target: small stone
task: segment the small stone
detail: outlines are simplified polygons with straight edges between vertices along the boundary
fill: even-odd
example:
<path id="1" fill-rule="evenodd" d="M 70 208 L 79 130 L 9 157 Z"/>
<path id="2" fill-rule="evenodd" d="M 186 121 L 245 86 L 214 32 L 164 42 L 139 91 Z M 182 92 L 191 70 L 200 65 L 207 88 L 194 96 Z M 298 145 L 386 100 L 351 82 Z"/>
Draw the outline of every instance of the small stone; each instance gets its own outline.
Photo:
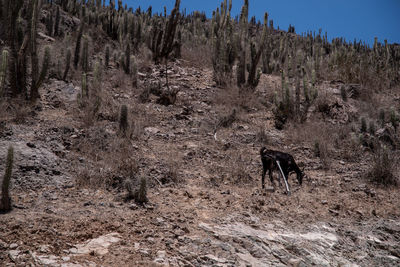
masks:
<path id="1" fill-rule="evenodd" d="M 162 251 L 157 251 L 156 258 L 154 261 L 158 263 L 163 263 L 165 261 L 166 253 L 165 251 L 161 250 Z"/>
<path id="2" fill-rule="evenodd" d="M 39 247 L 39 251 L 42 253 L 46 253 L 50 252 L 49 246 L 47 245 L 42 245 Z"/>
<path id="3" fill-rule="evenodd" d="M 18 247 L 18 244 L 14 243 L 10 244 L 9 247 L 10 249 L 14 249 Z"/>
<path id="4" fill-rule="evenodd" d="M 28 142 L 26 145 L 31 148 L 36 148 L 36 145 L 34 143 Z"/>
<path id="5" fill-rule="evenodd" d="M 135 210 L 139 208 L 138 207 L 137 205 L 133 203 L 133 205 L 132 203 L 129 207 L 131 210 Z"/>
<path id="6" fill-rule="evenodd" d="M 143 130 L 147 133 L 150 134 L 156 134 L 160 132 L 161 131 L 157 128 L 153 127 L 147 127 Z"/>
<path id="7" fill-rule="evenodd" d="M 338 216 L 339 214 L 339 212 L 335 210 L 331 209 L 329 209 L 329 212 L 333 214 L 334 216 Z"/>
<path id="8" fill-rule="evenodd" d="M 327 200 L 323 200 L 320 202 L 324 205 L 328 204 L 328 201 Z"/>
<path id="9" fill-rule="evenodd" d="M 19 250 L 10 250 L 8 253 L 9 256 L 11 260 L 15 262 L 19 256 L 20 252 Z"/>

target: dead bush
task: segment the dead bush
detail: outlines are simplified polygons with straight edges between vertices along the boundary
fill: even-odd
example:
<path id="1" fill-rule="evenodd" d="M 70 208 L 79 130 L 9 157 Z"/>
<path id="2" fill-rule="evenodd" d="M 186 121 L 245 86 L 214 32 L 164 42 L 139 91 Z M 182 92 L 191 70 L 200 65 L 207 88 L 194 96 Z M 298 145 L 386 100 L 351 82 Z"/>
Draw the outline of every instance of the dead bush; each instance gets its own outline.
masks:
<path id="1" fill-rule="evenodd" d="M 237 185 L 246 184 L 248 184 L 252 182 L 252 178 L 249 174 L 247 168 L 249 165 L 246 161 L 245 157 L 243 155 L 240 151 L 234 151 L 229 158 L 229 165 L 230 175 L 228 179 L 232 182 Z"/>
<path id="2" fill-rule="evenodd" d="M 314 141 L 314 154 L 315 156 L 320 158 L 323 169 L 328 169 L 330 168 L 331 160 L 331 155 L 330 151 L 329 146 L 325 139 L 319 138 Z"/>
<path id="3" fill-rule="evenodd" d="M 399 185 L 399 179 L 396 172 L 398 164 L 398 159 L 393 152 L 385 148 L 378 148 L 374 154 L 373 161 L 371 166 L 366 175 L 369 180 L 380 185 L 387 186 L 395 186 Z"/>
<path id="4" fill-rule="evenodd" d="M 218 105 L 223 105 L 230 109 L 237 108 L 244 109 L 242 110 L 249 111 L 260 108 L 264 105 L 262 103 L 263 99 L 257 94 L 249 90 L 241 90 L 235 86 L 231 86 L 233 87 L 228 87 L 220 90 L 217 94 L 213 102 Z"/>
<path id="5" fill-rule="evenodd" d="M 257 133 L 256 134 L 256 139 L 259 144 L 264 145 L 268 145 L 269 143 L 269 139 L 266 133 L 266 131 L 264 127 L 260 126 L 258 129 Z"/>
<path id="6" fill-rule="evenodd" d="M 316 105 L 316 110 L 322 114 L 324 116 L 328 116 L 330 113 L 330 103 L 329 99 L 331 99 L 331 96 L 326 93 L 324 94 L 320 94 L 320 95 L 316 100 L 315 107 Z"/>
<path id="7" fill-rule="evenodd" d="M 167 165 L 167 170 L 163 177 L 162 176 L 161 183 L 163 184 L 167 184 L 172 183 L 176 184 L 182 182 L 182 180 L 179 175 L 179 166 L 178 162 L 171 160 L 170 160 Z"/>
<path id="8" fill-rule="evenodd" d="M 210 46 L 206 45 L 200 45 L 193 45 L 189 46 L 187 45 L 183 45 L 182 50 L 182 62 L 184 66 L 202 68 L 211 68 L 212 64 L 211 59 L 211 57 L 212 59 Z"/>
<path id="9" fill-rule="evenodd" d="M 289 137 L 292 142 L 298 144 L 306 143 L 311 146 L 315 157 L 321 158 L 320 159 L 323 169 L 329 169 L 331 164 L 333 153 L 333 148 L 335 136 L 339 136 L 337 130 L 339 128 L 328 125 L 324 123 L 306 123 L 298 127 L 289 129 Z"/>
<path id="10" fill-rule="evenodd" d="M 115 176 L 110 168 L 103 168 L 98 165 L 90 168 L 87 166 L 80 167 L 76 172 L 75 182 L 78 188 L 84 187 L 89 188 L 99 188 L 106 189 L 115 184 L 114 178 L 119 178 Z"/>
<path id="11" fill-rule="evenodd" d="M 135 192 L 133 196 L 135 202 L 142 205 L 148 202 L 147 193 L 147 180 L 145 177 L 141 177 L 139 187 Z"/>

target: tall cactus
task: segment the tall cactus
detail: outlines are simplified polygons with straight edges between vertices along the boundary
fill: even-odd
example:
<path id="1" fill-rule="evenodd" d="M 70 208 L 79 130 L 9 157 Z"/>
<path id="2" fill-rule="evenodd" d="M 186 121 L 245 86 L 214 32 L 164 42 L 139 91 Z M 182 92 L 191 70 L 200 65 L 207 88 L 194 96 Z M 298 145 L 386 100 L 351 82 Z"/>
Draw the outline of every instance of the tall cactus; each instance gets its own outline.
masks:
<path id="1" fill-rule="evenodd" d="M 248 16 L 249 2 L 248 0 L 244 0 L 244 4 L 242 7 L 240 18 L 239 27 L 240 25 L 239 34 L 238 46 L 239 50 L 239 60 L 237 68 L 237 84 L 240 88 L 241 87 L 245 84 L 246 80 L 246 47 L 248 36 Z"/>
<path id="2" fill-rule="evenodd" d="M 57 36 L 61 33 L 59 32 L 60 16 L 60 8 L 58 5 L 57 8 L 55 20 L 54 31 L 54 35 Z"/>
<path id="3" fill-rule="evenodd" d="M 248 87 L 253 89 L 258 85 L 260 77 L 260 73 L 259 71 L 256 77 L 257 67 L 259 62 L 266 43 L 267 34 L 268 26 L 268 13 L 265 13 L 264 18 L 264 25 L 263 32 L 260 43 L 259 43 L 258 47 L 258 51 L 255 51 L 255 45 L 252 43 L 251 47 L 254 48 L 253 53 L 251 53 L 251 60 L 250 69 L 248 77 L 247 84 Z"/>
<path id="4" fill-rule="evenodd" d="M 39 88 L 43 83 L 45 79 L 49 69 L 51 58 L 50 49 L 47 45 L 45 48 L 44 56 L 42 62 L 42 68 L 37 82 L 36 87 Z"/>
<path id="5" fill-rule="evenodd" d="M 89 41 L 88 36 L 85 35 L 83 39 L 82 55 L 81 62 L 81 66 L 83 71 L 87 73 L 89 70 Z"/>
<path id="6" fill-rule="evenodd" d="M 105 66 L 107 69 L 109 65 L 110 55 L 110 48 L 107 44 L 105 51 Z"/>
<path id="7" fill-rule="evenodd" d="M 13 163 L 14 157 L 14 150 L 12 146 L 10 146 L 8 150 L 5 169 L 5 173 L 3 179 L 1 193 L 0 211 L 2 212 L 6 212 L 11 210 L 11 199 L 9 193 L 9 189 L 12 172 Z"/>
<path id="8" fill-rule="evenodd" d="M 88 86 L 87 81 L 87 77 L 86 73 L 83 73 L 82 76 L 82 82 L 81 87 L 82 91 L 81 93 L 81 97 L 85 97 L 88 98 L 89 96 Z"/>
<path id="9" fill-rule="evenodd" d="M 75 47 L 74 61 L 74 65 L 75 69 L 79 66 L 78 65 L 80 57 L 81 41 L 83 32 L 84 24 L 82 21 L 81 24 L 79 28 L 78 34 Z"/>
<path id="10" fill-rule="evenodd" d="M 67 51 L 66 59 L 65 68 L 63 76 L 63 80 L 66 81 L 70 67 L 71 61 L 71 51 L 69 48 Z"/>
<path id="11" fill-rule="evenodd" d="M 130 70 L 132 81 L 132 86 L 135 88 L 137 88 L 138 84 L 138 68 L 136 60 L 134 56 L 132 54 L 131 59 L 131 72 Z"/>
<path id="12" fill-rule="evenodd" d="M 36 40 L 37 30 L 37 23 L 40 10 L 40 4 L 38 0 L 33 0 L 33 7 L 31 23 L 31 34 L 30 38 L 31 44 L 31 74 L 32 78 L 31 89 L 31 93 L 30 97 L 33 101 L 37 99 L 39 96 L 38 88 L 39 70 L 39 62 L 37 54 L 37 44 Z"/>
<path id="13" fill-rule="evenodd" d="M 221 4 L 221 8 L 214 11 L 212 22 L 213 46 L 213 54 L 212 59 L 214 74 L 214 79 L 218 85 L 225 85 L 231 76 L 232 69 L 235 59 L 235 50 L 233 38 L 233 28 L 230 14 L 232 7 L 232 0 L 229 0 L 229 6 L 226 0 Z"/>
<path id="14" fill-rule="evenodd" d="M 2 52 L 1 62 L 0 67 L 0 96 L 1 98 L 4 94 L 4 90 L 6 81 L 7 74 L 8 60 L 9 53 L 5 48 Z"/>
<path id="15" fill-rule="evenodd" d="M 179 8 L 180 4 L 180 0 L 176 0 L 175 5 L 173 9 L 167 22 L 165 23 L 164 30 L 161 29 L 161 26 L 159 21 L 155 19 L 153 21 L 153 29 L 151 33 L 151 37 L 149 41 L 148 45 L 153 54 L 153 59 L 155 63 L 159 63 L 161 59 L 168 59 L 169 56 L 173 49 L 174 42 L 177 25 L 180 17 Z"/>

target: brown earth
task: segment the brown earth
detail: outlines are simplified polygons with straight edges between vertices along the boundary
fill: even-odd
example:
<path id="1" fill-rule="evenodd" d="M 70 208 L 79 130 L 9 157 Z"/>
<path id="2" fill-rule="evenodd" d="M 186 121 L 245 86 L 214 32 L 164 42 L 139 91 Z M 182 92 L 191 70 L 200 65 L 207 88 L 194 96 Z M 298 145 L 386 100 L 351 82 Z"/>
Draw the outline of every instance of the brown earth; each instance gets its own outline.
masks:
<path id="1" fill-rule="evenodd" d="M 217 88 L 212 81 L 212 70 L 184 67 L 184 61 L 170 64 L 170 86 L 180 88 L 177 104 L 170 106 L 157 105 L 153 95 L 148 103 L 139 103 L 140 89 L 133 89 L 114 66 L 104 72 L 101 93 L 103 101 L 98 121 L 92 119 L 84 108 L 79 108 L 76 98 L 80 89 L 79 84 L 50 80 L 41 91 L 42 101 L 26 110 L 15 108 L 18 103 L 2 104 L 6 113 L 0 138 L 0 158 L 4 159 L 8 145 L 14 145 L 15 160 L 11 193 L 14 207 L 10 213 L 0 215 L 0 261 L 2 266 L 282 266 L 394 266 L 400 264 L 400 201 L 398 188 L 383 188 L 368 182 L 364 176 L 371 163 L 371 154 L 359 145 L 347 157 L 348 143 L 332 142 L 327 164 L 313 154 L 313 135 L 334 140 L 334 128 L 340 128 L 340 120 L 347 120 L 354 108 L 358 112 L 357 100 L 342 103 L 336 85 L 320 85 L 346 110 L 346 116 L 331 116 L 324 121 L 314 109 L 310 110 L 309 122 L 304 125 L 289 126 L 281 132 L 274 128 L 271 99 L 272 92 L 281 85 L 279 77 L 264 75 L 255 95 L 239 96 L 235 90 Z M 261 163 L 258 151 L 262 145 L 291 153 L 297 161 L 303 163 L 307 177 L 301 187 L 291 176 L 292 195 L 286 195 L 283 187 L 261 189 Z M 125 199 L 124 181 L 133 169 L 132 180 L 136 185 L 139 177 L 147 177 L 149 203 L 141 206 Z M 121 138 L 118 128 L 118 111 L 121 104 L 128 105 L 131 138 Z M 234 107 L 239 112 L 231 127 L 218 129 L 215 141 L 213 131 L 220 118 L 231 113 Z M 152 66 L 152 75 L 141 74 L 142 85 L 162 79 L 162 70 Z M 15 113 L 22 117 L 24 122 L 15 122 Z M 321 136 L 322 126 L 329 132 Z M 4 165 L 2 160 L 0 170 L 4 174 Z M 267 178 L 267 187 L 272 187 Z"/>

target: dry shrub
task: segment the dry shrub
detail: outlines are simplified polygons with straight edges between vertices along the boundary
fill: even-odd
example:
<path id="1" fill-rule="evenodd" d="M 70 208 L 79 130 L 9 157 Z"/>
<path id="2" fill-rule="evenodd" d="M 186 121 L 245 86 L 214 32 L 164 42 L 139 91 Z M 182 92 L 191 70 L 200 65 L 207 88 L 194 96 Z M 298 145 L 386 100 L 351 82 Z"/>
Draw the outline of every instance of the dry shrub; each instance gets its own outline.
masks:
<path id="1" fill-rule="evenodd" d="M 77 176 L 76 183 L 80 186 L 85 186 L 89 187 L 110 189 L 111 188 L 121 188 L 124 181 L 128 179 L 135 180 L 139 172 L 139 164 L 137 160 L 139 158 L 129 139 L 121 138 L 111 135 L 100 127 L 93 127 L 88 131 L 86 136 L 75 145 L 75 148 L 86 158 L 87 164 L 91 163 L 90 167 L 85 166 L 76 170 Z"/>
<path id="2" fill-rule="evenodd" d="M 314 154 L 315 156 L 320 158 L 322 165 L 323 169 L 327 169 L 326 170 L 330 168 L 331 160 L 331 155 L 329 147 L 329 145 L 326 139 L 324 138 L 318 137 L 314 142 Z"/>
<path id="3" fill-rule="evenodd" d="M 177 152 L 170 152 L 169 154 L 164 156 L 166 164 L 165 167 L 165 172 L 162 177 L 160 182 L 162 183 L 160 184 L 170 184 L 170 183 L 174 184 L 178 184 L 183 182 L 183 180 L 179 173 L 180 165 L 179 161 L 180 157 Z"/>
<path id="4" fill-rule="evenodd" d="M 306 123 L 297 127 L 289 129 L 289 137 L 293 143 L 299 144 L 303 143 L 307 143 L 312 146 L 313 150 L 315 156 L 320 158 L 323 169 L 330 169 L 331 159 L 333 155 L 333 144 L 334 140 L 333 136 L 338 133 L 335 132 L 336 127 L 322 123 Z"/>
<path id="5" fill-rule="evenodd" d="M 256 134 L 256 138 L 257 142 L 261 145 L 268 145 L 270 143 L 269 140 L 268 135 L 267 135 L 265 127 L 261 126 L 260 126 Z"/>
<path id="6" fill-rule="evenodd" d="M 327 117 L 330 113 L 330 99 L 332 99 L 332 95 L 331 95 L 326 92 L 321 94 L 320 94 L 318 98 L 317 97 L 315 105 L 316 107 L 316 111 L 320 112 L 324 116 L 326 115 Z"/>
<path id="7" fill-rule="evenodd" d="M 182 180 L 180 176 L 179 175 L 179 166 L 178 162 L 171 160 L 170 160 L 167 165 L 167 170 L 165 174 L 161 180 L 161 183 L 164 184 L 172 183 L 176 184 L 182 182 Z"/>
<path id="8" fill-rule="evenodd" d="M 212 58 L 211 53 L 212 55 L 211 47 L 208 45 L 202 45 L 198 44 L 200 45 L 183 45 L 182 50 L 182 52 L 183 66 L 187 65 L 188 67 L 205 68 L 211 68 L 212 64 L 211 60 Z"/>
<path id="9" fill-rule="evenodd" d="M 129 135 L 132 140 L 140 140 L 144 135 L 144 129 L 147 127 L 151 126 L 155 119 L 151 119 L 150 115 L 148 115 L 144 108 L 140 105 L 136 105 L 130 109 L 130 116 L 129 114 L 130 122 Z"/>
<path id="10" fill-rule="evenodd" d="M 398 159 L 393 152 L 385 148 L 378 148 L 374 154 L 373 162 L 371 166 L 366 175 L 369 180 L 375 183 L 385 186 L 395 186 L 399 185 L 399 179 L 396 172 L 398 164 Z"/>
<path id="11" fill-rule="evenodd" d="M 218 105 L 222 105 L 232 109 L 239 107 L 244 110 L 249 111 L 256 109 L 260 109 L 262 106 L 262 101 L 260 97 L 255 93 L 248 90 L 242 90 L 234 86 L 231 87 L 225 88 L 220 90 L 215 98 L 214 103 Z"/>
<path id="12" fill-rule="evenodd" d="M 235 184 L 239 185 L 242 184 L 248 184 L 252 182 L 252 178 L 249 174 L 247 167 L 250 166 L 243 154 L 239 151 L 234 151 L 230 156 L 228 160 L 229 160 L 228 167 L 229 165 L 229 171 L 230 175 L 229 175 L 228 179 Z"/>
<path id="13" fill-rule="evenodd" d="M 128 81 L 129 80 L 128 77 L 122 69 L 118 69 L 114 75 L 112 77 L 112 84 L 113 88 L 124 88 Z"/>
<path id="14" fill-rule="evenodd" d="M 126 180 L 125 185 L 126 191 L 127 189 L 127 194 L 125 200 L 126 201 L 132 200 L 133 199 L 138 204 L 142 205 L 148 202 L 147 193 L 147 180 L 145 177 L 141 177 L 138 182 L 136 186 L 134 181 L 130 179 Z"/>
<path id="15" fill-rule="evenodd" d="M 76 177 L 75 182 L 78 188 L 84 187 L 91 188 L 100 188 L 105 189 L 110 188 L 110 186 L 114 184 L 114 178 L 112 170 L 109 168 L 104 168 L 99 164 L 96 166 L 92 166 L 89 168 L 88 166 L 84 166 L 76 170 Z"/>

